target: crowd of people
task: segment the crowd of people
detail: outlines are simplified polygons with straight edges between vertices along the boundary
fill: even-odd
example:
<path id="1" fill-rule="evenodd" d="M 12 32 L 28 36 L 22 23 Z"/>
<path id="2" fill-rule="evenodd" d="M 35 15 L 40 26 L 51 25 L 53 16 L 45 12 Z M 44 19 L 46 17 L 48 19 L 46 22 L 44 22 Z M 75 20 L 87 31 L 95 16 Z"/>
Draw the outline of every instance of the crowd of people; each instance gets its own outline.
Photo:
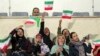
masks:
<path id="1" fill-rule="evenodd" d="M 82 41 L 80 40 L 79 39 L 78 34 L 75 32 L 70 32 L 67 28 L 63 29 L 62 30 L 61 24 L 62 26 L 62 20 L 59 20 L 59 23 L 57 31 L 57 35 L 52 41 L 51 38 L 54 38 L 50 36 L 51 32 L 48 27 L 45 27 L 45 18 L 44 20 L 45 13 L 44 13 L 41 18 L 41 23 L 40 30 L 32 40 L 32 43 L 28 38 L 27 40 L 27 36 L 26 38 L 24 34 L 24 29 L 21 27 L 23 27 L 22 25 L 18 27 L 17 27 L 9 33 L 11 34 L 9 35 L 12 35 L 11 39 L 10 44 L 12 47 L 11 51 L 11 55 L 9 56 L 91 56 L 93 52 L 93 55 L 96 56 L 100 56 L 100 47 L 96 48 L 95 47 L 93 50 L 92 45 L 89 41 L 90 40 L 90 36 L 89 35 L 84 37 Z M 34 8 L 32 14 L 32 16 L 39 16 L 39 8 Z"/>

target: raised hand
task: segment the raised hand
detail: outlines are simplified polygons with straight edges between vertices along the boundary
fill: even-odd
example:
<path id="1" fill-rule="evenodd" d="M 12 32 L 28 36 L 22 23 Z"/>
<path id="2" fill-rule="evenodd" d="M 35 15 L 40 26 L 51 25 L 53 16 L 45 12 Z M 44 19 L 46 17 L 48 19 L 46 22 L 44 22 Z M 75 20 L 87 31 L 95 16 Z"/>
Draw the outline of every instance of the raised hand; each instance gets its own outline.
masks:
<path id="1" fill-rule="evenodd" d="M 61 48 L 60 46 L 57 50 L 56 54 L 57 52 L 57 54 L 62 52 L 63 50 L 62 46 Z"/>
<path id="2" fill-rule="evenodd" d="M 62 21 L 63 20 L 59 20 L 59 27 L 61 27 Z"/>
<path id="3" fill-rule="evenodd" d="M 46 12 L 43 12 L 41 20 L 43 23 L 44 19 Z"/>

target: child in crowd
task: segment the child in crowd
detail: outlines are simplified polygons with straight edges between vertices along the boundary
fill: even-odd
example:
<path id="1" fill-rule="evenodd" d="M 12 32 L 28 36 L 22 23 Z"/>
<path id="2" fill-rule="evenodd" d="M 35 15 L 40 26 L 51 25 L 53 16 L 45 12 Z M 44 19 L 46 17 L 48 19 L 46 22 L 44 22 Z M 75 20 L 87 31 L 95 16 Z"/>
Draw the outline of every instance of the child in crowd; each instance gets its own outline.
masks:
<path id="1" fill-rule="evenodd" d="M 32 44 L 32 52 L 33 54 L 31 55 L 40 56 L 48 56 L 49 55 L 49 51 L 50 51 L 48 47 L 44 42 L 43 44 L 43 38 L 41 34 L 37 34 L 35 38 L 34 39 L 34 44 Z"/>

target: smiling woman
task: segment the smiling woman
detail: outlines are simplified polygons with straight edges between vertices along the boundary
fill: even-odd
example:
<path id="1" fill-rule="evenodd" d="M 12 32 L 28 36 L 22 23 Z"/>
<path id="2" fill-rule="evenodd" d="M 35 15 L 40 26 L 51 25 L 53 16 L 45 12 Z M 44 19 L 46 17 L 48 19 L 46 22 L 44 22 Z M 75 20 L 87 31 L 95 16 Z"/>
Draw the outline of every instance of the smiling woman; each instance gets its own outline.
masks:
<path id="1" fill-rule="evenodd" d="M 50 53 L 51 56 L 69 56 L 69 46 L 68 46 L 65 44 L 66 42 L 65 36 L 61 34 L 59 34 L 56 38 L 56 44 L 54 45 L 53 46 Z"/>

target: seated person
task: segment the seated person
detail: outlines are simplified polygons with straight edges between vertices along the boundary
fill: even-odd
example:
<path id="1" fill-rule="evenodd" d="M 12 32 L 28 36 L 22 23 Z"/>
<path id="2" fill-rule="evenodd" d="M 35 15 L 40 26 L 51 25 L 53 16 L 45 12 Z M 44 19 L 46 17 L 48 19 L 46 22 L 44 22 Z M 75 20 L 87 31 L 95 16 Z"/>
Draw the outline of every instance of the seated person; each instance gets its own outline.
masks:
<path id="1" fill-rule="evenodd" d="M 38 56 L 48 56 L 49 51 L 50 51 L 48 46 L 44 43 L 43 44 L 43 40 L 42 42 L 43 38 L 41 34 L 37 34 L 34 40 L 34 44 L 32 44 L 32 51 L 33 55 Z"/>
<path id="2" fill-rule="evenodd" d="M 52 48 L 50 54 L 52 56 L 69 56 L 69 48 L 66 44 L 66 40 L 64 35 L 61 34 L 57 36 L 59 37 L 56 38 L 56 43 Z"/>

